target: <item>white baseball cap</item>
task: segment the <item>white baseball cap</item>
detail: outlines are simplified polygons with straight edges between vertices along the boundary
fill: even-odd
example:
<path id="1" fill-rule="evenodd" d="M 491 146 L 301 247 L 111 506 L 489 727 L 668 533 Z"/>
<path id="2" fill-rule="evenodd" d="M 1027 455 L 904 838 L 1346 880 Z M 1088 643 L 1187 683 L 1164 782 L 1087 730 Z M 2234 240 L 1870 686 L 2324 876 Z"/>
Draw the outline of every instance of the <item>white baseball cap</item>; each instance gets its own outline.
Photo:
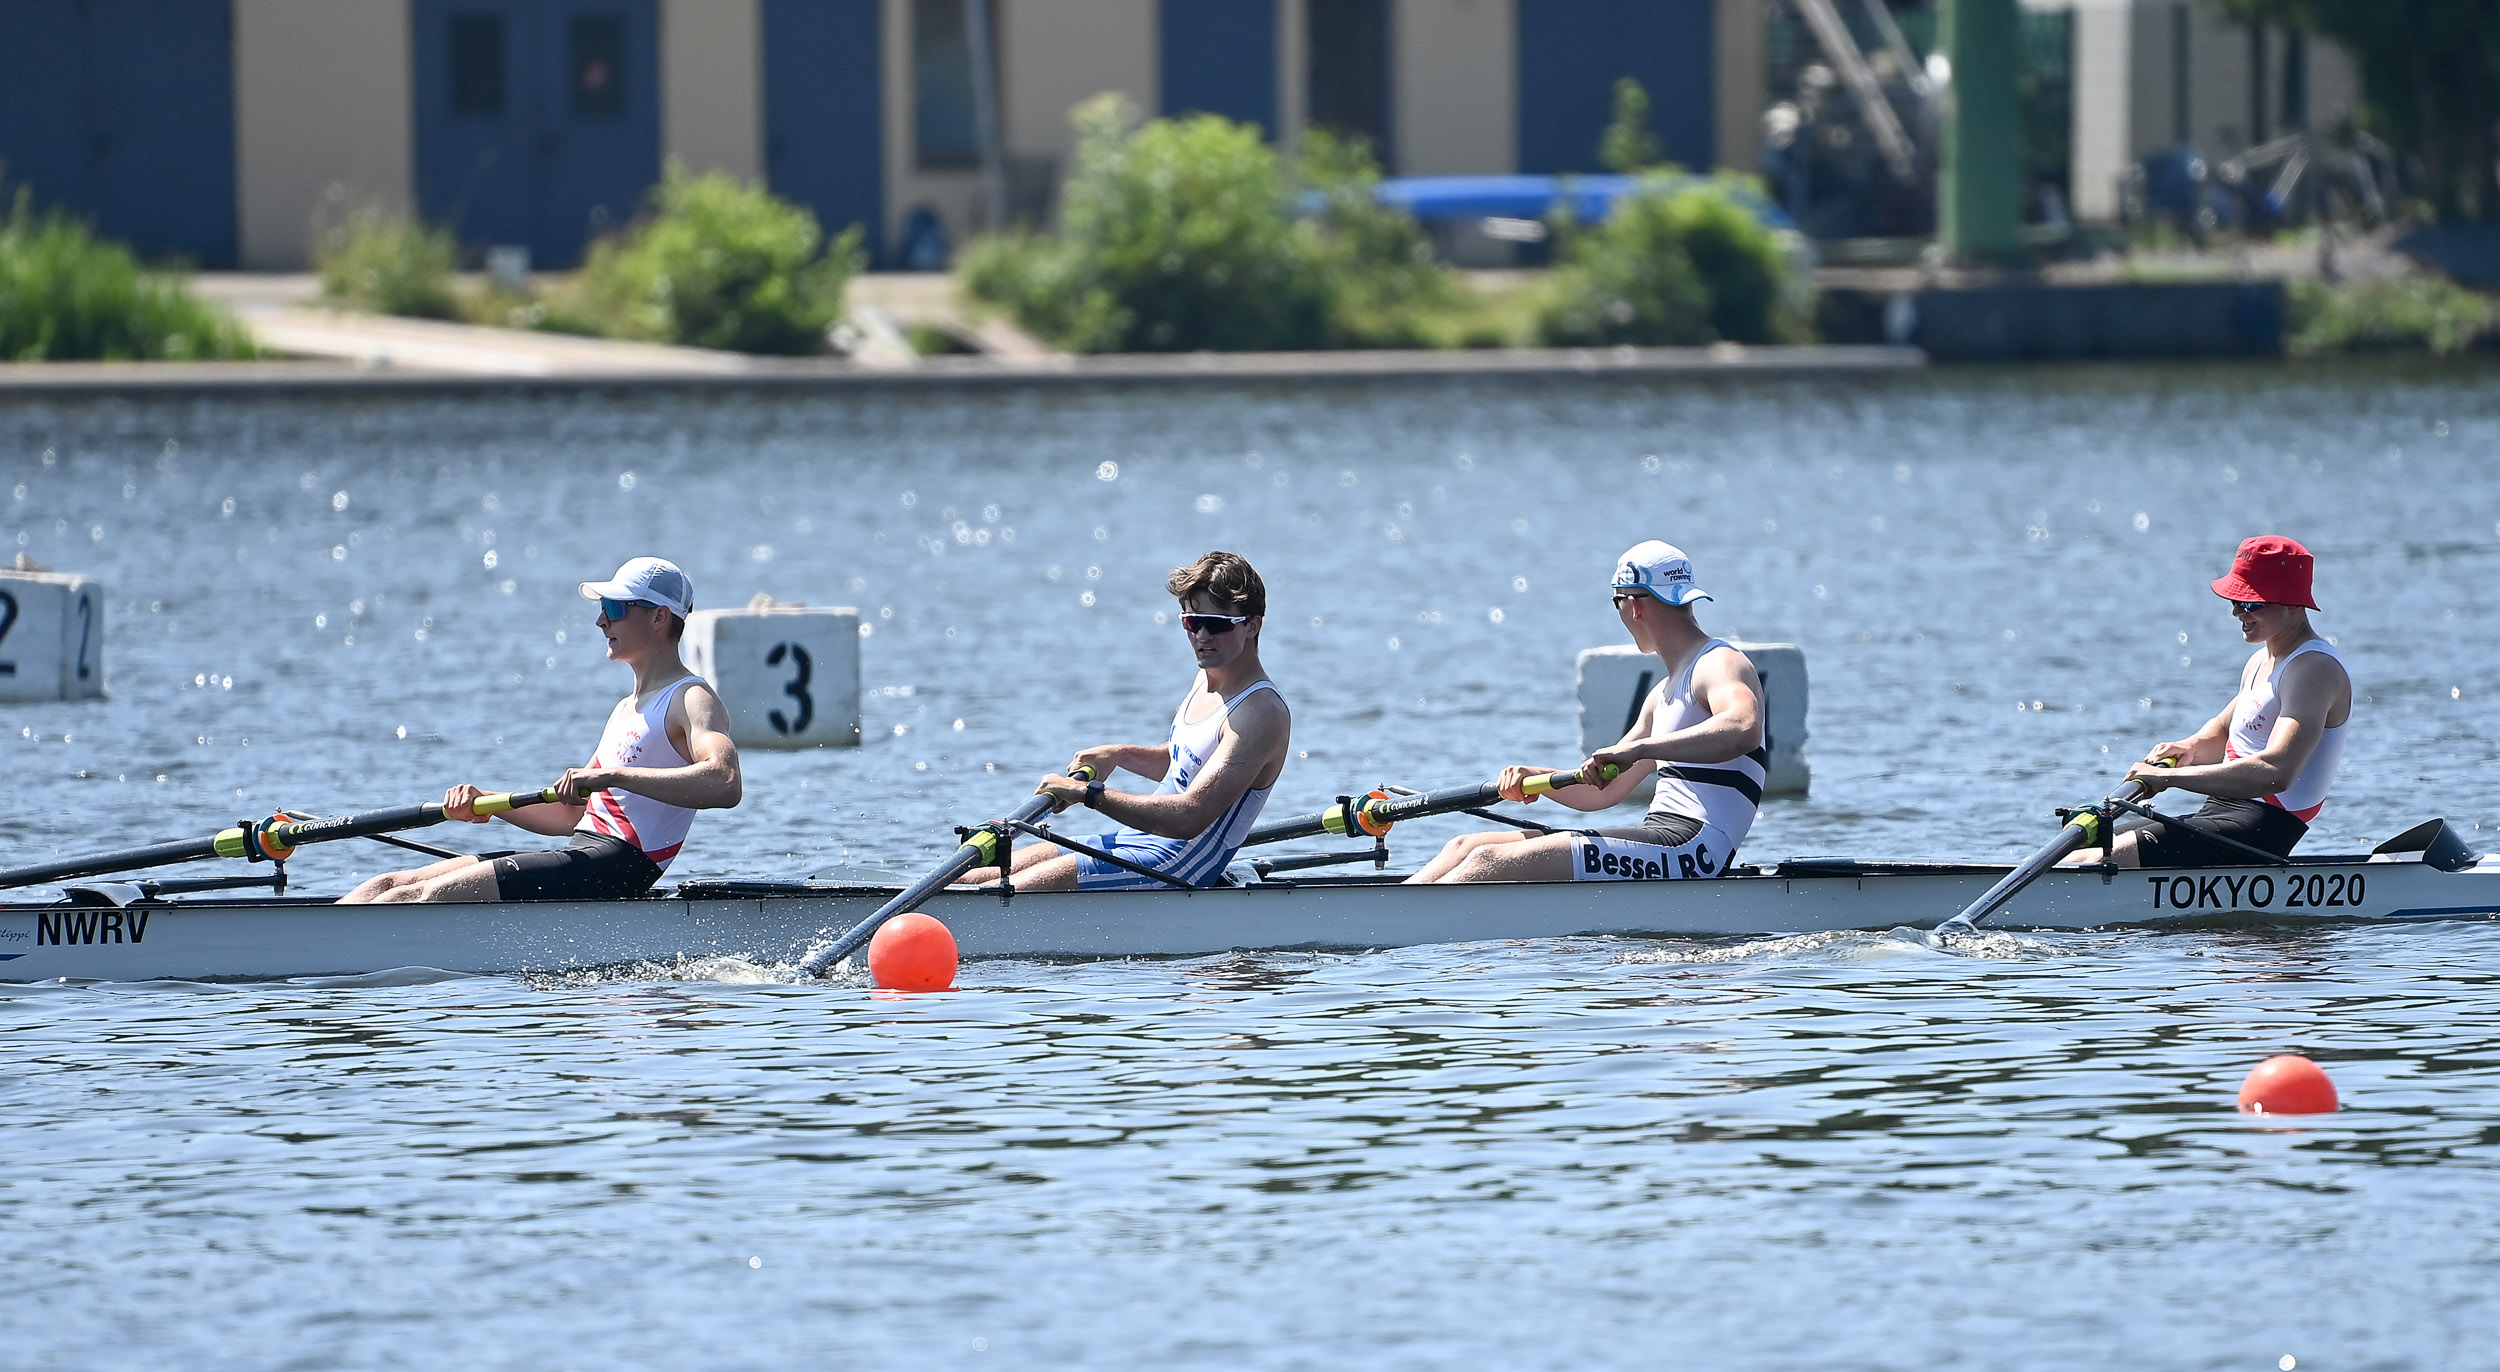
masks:
<path id="1" fill-rule="evenodd" d="M 580 582 L 580 594 L 587 600 L 611 599 L 646 602 L 666 607 L 683 619 L 693 609 L 690 581 L 674 563 L 657 557 L 643 556 L 626 561 L 608 582 Z"/>
<path id="2" fill-rule="evenodd" d="M 1682 606 L 1696 600 L 1713 598 L 1694 585 L 1694 575 L 1690 559 L 1677 547 L 1658 540 L 1646 540 L 1626 551 L 1617 561 L 1611 584 L 1616 589 L 1643 589 L 1670 606 Z"/>

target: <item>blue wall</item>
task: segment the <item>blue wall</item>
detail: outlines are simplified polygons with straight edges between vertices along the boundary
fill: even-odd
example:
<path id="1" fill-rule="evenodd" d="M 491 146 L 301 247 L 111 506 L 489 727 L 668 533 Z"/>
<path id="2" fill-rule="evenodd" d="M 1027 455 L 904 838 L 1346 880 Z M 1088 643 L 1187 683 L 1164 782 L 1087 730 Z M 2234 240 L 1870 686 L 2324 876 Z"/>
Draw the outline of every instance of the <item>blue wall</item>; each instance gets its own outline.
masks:
<path id="1" fill-rule="evenodd" d="M 880 5 L 877 0 L 764 0 L 762 65 L 765 172 L 774 193 L 812 209 L 829 237 L 856 223 L 866 228 L 865 244 L 872 261 L 883 261 L 884 163 L 882 126 Z"/>
<path id="2" fill-rule="evenodd" d="M 0 0 L 0 175 L 10 186 L 30 185 L 38 205 L 61 207 L 90 220 L 101 236 L 126 242 L 145 259 L 181 257 L 208 268 L 234 266 L 237 234 L 232 31 L 229 0 Z"/>
<path id="3" fill-rule="evenodd" d="M 577 263 L 591 238 L 629 223 L 659 175 L 659 78 L 656 0 L 417 0 L 412 4 L 417 196 L 423 218 L 452 228 L 466 248 L 525 243 L 537 267 L 565 267 Z M 502 59 L 494 109 L 464 112 L 454 109 L 452 32 L 455 21 L 500 20 Z M 600 100 L 587 101 L 580 86 L 581 24 L 613 25 L 620 42 Z"/>
<path id="4" fill-rule="evenodd" d="M 1597 149 L 1611 116 L 1614 81 L 1627 75 L 1641 82 L 1652 101 L 1652 125 L 1669 160 L 1701 171 L 1715 164 L 1713 0 L 1518 0 L 1519 170 L 1530 173 L 1601 170 Z"/>
<path id="5" fill-rule="evenodd" d="M 1272 140 L 1277 128 L 1277 0 L 1160 0 L 1160 112 L 1168 117 L 1203 111 L 1259 125 Z"/>

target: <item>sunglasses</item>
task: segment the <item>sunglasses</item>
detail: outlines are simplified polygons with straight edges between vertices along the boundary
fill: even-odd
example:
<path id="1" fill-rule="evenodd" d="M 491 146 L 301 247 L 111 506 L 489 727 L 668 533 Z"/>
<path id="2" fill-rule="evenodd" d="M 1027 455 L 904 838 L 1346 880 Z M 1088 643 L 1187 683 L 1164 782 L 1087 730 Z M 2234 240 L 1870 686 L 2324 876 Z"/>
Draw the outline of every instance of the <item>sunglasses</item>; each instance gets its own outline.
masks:
<path id="1" fill-rule="evenodd" d="M 1650 597 L 1646 591 L 1618 591 L 1611 598 L 1614 605 L 1619 608 L 1627 602 Z"/>
<path id="2" fill-rule="evenodd" d="M 625 601 L 604 597 L 599 600 L 600 612 L 599 622 L 609 624 L 621 622 L 629 610 L 637 608 L 659 608 L 650 602 L 640 601 Z"/>
<path id="3" fill-rule="evenodd" d="M 1247 622 L 1248 616 L 1184 613 L 1179 616 L 1180 626 L 1188 633 L 1200 633 L 1215 635 L 1231 633 L 1237 626 Z"/>
<path id="4" fill-rule="evenodd" d="M 2271 602 L 2251 602 L 2229 601 L 2230 606 L 2235 614 L 2244 615 L 2252 615 L 2268 606 Z"/>

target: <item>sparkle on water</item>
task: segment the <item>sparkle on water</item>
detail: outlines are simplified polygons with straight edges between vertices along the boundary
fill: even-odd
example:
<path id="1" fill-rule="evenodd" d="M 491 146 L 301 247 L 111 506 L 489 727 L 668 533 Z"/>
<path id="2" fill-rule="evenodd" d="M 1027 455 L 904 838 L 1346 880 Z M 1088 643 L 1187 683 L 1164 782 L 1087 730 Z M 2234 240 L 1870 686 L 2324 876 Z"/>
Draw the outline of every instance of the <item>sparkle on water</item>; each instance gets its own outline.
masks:
<path id="1" fill-rule="evenodd" d="M 18 1365 L 379 1365 L 1650 1366 L 2292 1366 L 2450 1366 L 2482 1355 L 2499 1141 L 2500 928 L 2464 925 L 2055 937 L 1986 930 L 1942 957 L 1909 936 L 1556 942 L 1097 964 L 969 963 L 957 994 L 894 998 L 719 958 L 519 979 L 394 971 L 275 985 L 38 985 L 1 989 L 14 1165 L 0 1189 Z M 20 403 L 0 413 L 0 528 L 36 561 L 107 582 L 109 701 L 10 707 L 7 850 L 25 856 L 202 833 L 278 804 L 326 813 L 428 798 L 452 781 L 535 787 L 582 757 L 623 683 L 573 586 L 645 551 L 685 565 L 703 605 L 775 598 L 872 607 L 859 749 L 748 756 L 748 804 L 700 819 L 674 876 L 787 876 L 834 864 L 913 869 L 1088 742 L 1158 738 L 1189 673 L 1162 576 L 1212 545 L 1252 556 L 1270 587 L 1265 656 L 1296 714 L 1283 808 L 1384 782 L 1436 786 L 1577 756 L 1572 654 L 1620 636 L 1605 581 L 1616 550 L 1657 535 L 1693 553 L 1715 631 L 1803 645 L 1812 675 L 1812 796 L 1769 805 L 1747 854 L 2019 855 L 2154 739 L 2188 733 L 2225 700 L 2240 651 L 2208 581 L 2245 533 L 2292 532 L 2320 550 L 2325 614 L 2361 693 L 2345 773 L 2310 846 L 2351 850 L 2435 812 L 2492 835 L 2500 665 L 2475 632 L 2500 565 L 2500 391 L 2482 370 L 2156 368 L 1712 386 L 1559 383 L 783 396 Z M 2284 1050 L 2323 1062 L 2348 1108 L 2289 1125 L 2232 1112 L 2247 1067 Z M 393 854 L 337 844 L 293 864 L 308 888 L 341 890 Z M 531 841 L 501 826 L 428 835 L 469 847 Z M 1403 862 L 1465 824 L 1402 827 Z"/>

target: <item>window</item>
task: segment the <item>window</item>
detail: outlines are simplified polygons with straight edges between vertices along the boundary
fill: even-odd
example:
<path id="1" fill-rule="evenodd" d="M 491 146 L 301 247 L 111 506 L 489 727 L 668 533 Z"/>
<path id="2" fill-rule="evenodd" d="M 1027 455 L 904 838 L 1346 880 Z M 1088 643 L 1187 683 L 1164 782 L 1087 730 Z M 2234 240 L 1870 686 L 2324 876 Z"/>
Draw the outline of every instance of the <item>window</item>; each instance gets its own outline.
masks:
<path id="1" fill-rule="evenodd" d="M 923 169 L 969 168 L 978 165 L 979 147 L 974 108 L 972 54 L 965 22 L 967 3 L 986 4 L 992 51 L 992 77 L 994 90 L 999 31 L 996 0 L 912 0 L 913 118 L 916 165 Z"/>
<path id="2" fill-rule="evenodd" d="M 1391 163 L 1389 103 L 1389 0 L 1308 0 L 1308 123 L 1344 138 L 1368 138 L 1384 168 Z"/>
<path id="3" fill-rule="evenodd" d="M 470 13 L 453 15 L 450 20 L 449 41 L 451 112 L 456 115 L 498 116 L 505 111 L 505 60 L 504 27 L 501 15 Z"/>
<path id="4" fill-rule="evenodd" d="M 569 24 L 569 67 L 572 110 L 578 115 L 605 116 L 624 112 L 624 21 L 620 15 L 606 14 L 575 16 Z"/>

